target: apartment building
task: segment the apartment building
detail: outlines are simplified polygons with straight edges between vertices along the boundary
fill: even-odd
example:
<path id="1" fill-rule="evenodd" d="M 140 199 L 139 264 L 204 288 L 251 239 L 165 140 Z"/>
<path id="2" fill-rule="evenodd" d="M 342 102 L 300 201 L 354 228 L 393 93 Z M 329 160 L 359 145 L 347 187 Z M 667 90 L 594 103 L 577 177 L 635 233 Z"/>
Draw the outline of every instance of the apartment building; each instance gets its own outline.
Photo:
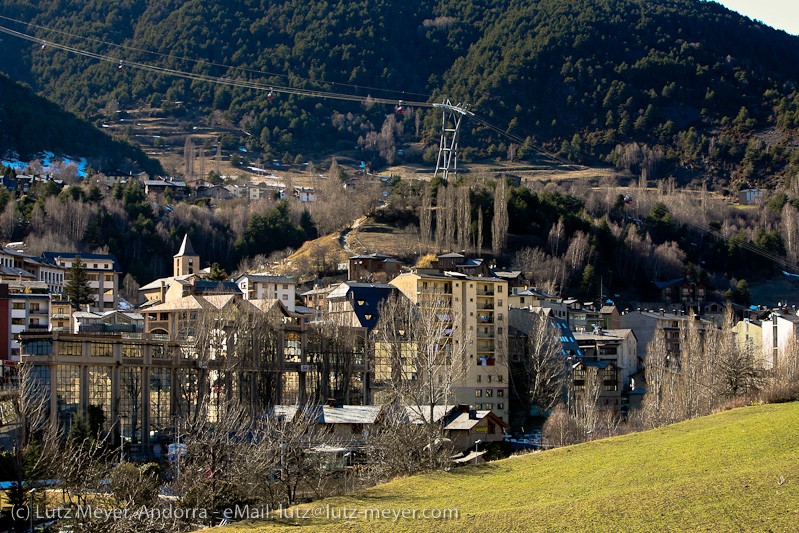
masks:
<path id="1" fill-rule="evenodd" d="M 799 316 L 784 309 L 771 312 L 770 316 L 761 322 L 762 350 L 762 356 L 766 368 L 772 368 L 779 365 L 786 351 L 791 345 L 799 340 Z"/>
<path id="2" fill-rule="evenodd" d="M 261 300 L 265 299 L 272 300 L 280 300 L 292 313 L 295 309 L 296 289 L 296 281 L 284 276 L 273 276 L 265 274 L 248 274 L 240 277 L 235 281 L 244 296 L 245 300 Z"/>
<path id="3" fill-rule="evenodd" d="M 79 256 L 88 275 L 89 285 L 93 290 L 95 297 L 95 303 L 89 307 L 91 311 L 100 312 L 116 309 L 119 303 L 119 278 L 121 274 L 121 269 L 115 257 L 109 254 L 88 254 L 53 252 L 43 252 L 42 259 L 50 264 L 66 269 L 64 281 L 68 280 L 69 270 Z"/>
<path id="4" fill-rule="evenodd" d="M 475 409 L 492 411 L 504 420 L 508 421 L 508 387 L 509 375 L 508 352 L 508 281 L 494 277 L 467 276 L 459 273 L 438 274 L 411 272 L 399 275 L 391 281 L 413 304 L 422 305 L 428 300 L 443 301 L 448 312 L 441 313 L 441 320 L 452 320 L 452 336 L 456 343 L 465 343 L 466 372 L 453 387 L 452 403 L 473 405 Z"/>
<path id="5" fill-rule="evenodd" d="M 46 283 L 35 281 L 5 281 L 2 283 L 8 287 L 10 306 L 10 355 L 9 360 L 18 362 L 20 355 L 20 345 L 17 338 L 18 334 L 27 331 L 47 331 L 49 327 L 50 305 L 50 297 Z"/>

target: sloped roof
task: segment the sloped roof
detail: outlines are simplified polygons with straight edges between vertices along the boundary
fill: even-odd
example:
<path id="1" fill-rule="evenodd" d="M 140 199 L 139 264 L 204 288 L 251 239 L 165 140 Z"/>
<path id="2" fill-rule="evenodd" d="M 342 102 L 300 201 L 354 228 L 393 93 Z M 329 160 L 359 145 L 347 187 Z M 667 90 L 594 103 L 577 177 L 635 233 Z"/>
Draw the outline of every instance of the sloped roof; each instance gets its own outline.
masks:
<path id="1" fill-rule="evenodd" d="M 85 264 L 93 260 L 102 261 L 113 261 L 113 271 L 120 272 L 121 268 L 119 265 L 115 256 L 111 254 L 88 254 L 69 252 L 43 252 L 41 257 L 50 263 L 57 264 L 58 260 L 74 260 L 76 256 L 81 256 L 81 261 Z M 87 270 L 94 270 L 86 266 Z"/>
<path id="2" fill-rule="evenodd" d="M 157 279 L 139 288 L 139 291 L 155 289 L 160 288 L 161 282 L 164 282 L 167 288 L 173 281 L 186 281 L 196 276 L 196 274 L 186 274 L 188 275 L 166 277 Z"/>
<path id="3" fill-rule="evenodd" d="M 189 256 L 199 256 L 194 250 L 193 246 L 189 238 L 188 234 L 185 234 L 180 248 L 178 252 L 174 257 Z"/>
<path id="4" fill-rule="evenodd" d="M 382 406 L 343 405 L 335 407 L 324 405 L 326 406 L 313 406 L 307 408 L 311 421 L 318 424 L 374 424 L 382 410 Z"/>
<path id="5" fill-rule="evenodd" d="M 216 307 L 206 300 L 209 297 L 204 297 L 192 295 L 175 300 L 152 306 L 147 309 L 148 312 L 162 312 L 189 310 L 193 310 L 212 309 Z"/>
<path id="6" fill-rule="evenodd" d="M 35 275 L 23 269 L 14 267 L 7 267 L 3 266 L 5 267 L 0 267 L 0 275 L 7 276 L 22 277 L 27 278 L 31 278 L 35 280 Z"/>
<path id="7" fill-rule="evenodd" d="M 240 283 L 243 279 L 247 279 L 252 282 L 259 283 L 273 283 L 292 284 L 296 284 L 296 281 L 286 276 L 276 276 L 261 274 L 247 274 L 243 275 L 236 279 L 236 283 Z"/>
<path id="8" fill-rule="evenodd" d="M 661 289 L 678 284 L 686 280 L 684 278 L 679 278 L 666 281 L 653 281 L 653 284 L 659 289 Z"/>

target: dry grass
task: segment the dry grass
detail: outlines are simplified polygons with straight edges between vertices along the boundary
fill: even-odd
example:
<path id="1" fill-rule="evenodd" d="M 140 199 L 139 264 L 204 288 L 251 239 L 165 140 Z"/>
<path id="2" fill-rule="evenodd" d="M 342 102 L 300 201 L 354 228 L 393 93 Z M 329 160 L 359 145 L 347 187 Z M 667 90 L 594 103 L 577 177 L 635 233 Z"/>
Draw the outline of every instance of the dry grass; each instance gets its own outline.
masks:
<path id="1" fill-rule="evenodd" d="M 428 532 L 549 531 L 795 531 L 799 520 L 799 441 L 796 437 L 799 403 L 739 408 L 657 429 L 474 466 L 403 479 L 363 491 L 302 506 L 322 509 L 321 517 L 248 521 L 232 525 L 220 531 L 269 531 L 302 530 L 327 532 L 424 531 Z M 448 509 L 458 509 L 458 518 L 442 520 L 402 519 L 364 519 L 363 510 Z M 346 508 L 362 512 L 351 519 L 326 517 L 325 510 Z"/>

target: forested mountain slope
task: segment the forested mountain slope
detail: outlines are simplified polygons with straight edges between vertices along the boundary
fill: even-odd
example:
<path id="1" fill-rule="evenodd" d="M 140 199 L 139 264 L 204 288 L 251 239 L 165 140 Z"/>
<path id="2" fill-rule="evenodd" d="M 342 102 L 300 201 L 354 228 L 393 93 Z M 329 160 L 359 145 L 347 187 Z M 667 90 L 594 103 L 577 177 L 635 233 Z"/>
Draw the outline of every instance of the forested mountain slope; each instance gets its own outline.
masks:
<path id="1" fill-rule="evenodd" d="M 36 94 L 28 87 L 12 81 L 0 72 L 0 155 L 14 153 L 22 158 L 33 157 L 42 151 L 50 151 L 60 155 L 69 155 L 86 158 L 95 170 L 112 169 L 142 169 L 153 173 L 161 171 L 159 163 L 147 157 L 142 150 L 121 140 L 115 139 L 99 130 L 90 123 L 62 109 L 57 105 Z"/>
<path id="2" fill-rule="evenodd" d="M 750 21 L 714 3 L 691 0 L 640 2 L 629 0 L 474 0 L 351 2 L 246 0 L 234 3 L 217 1 L 133 0 L 112 3 L 89 0 L 32 1 L 1 0 L 0 15 L 38 25 L 28 26 L 2 18 L 1 25 L 82 49 L 195 73 L 401 100 L 433 101 L 445 96 L 474 104 L 472 109 L 499 126 L 581 163 L 612 164 L 637 173 L 646 168 L 649 177 L 711 178 L 755 182 L 793 173 L 799 105 L 796 83 L 799 70 L 799 39 Z M 67 108 L 93 120 L 112 98 L 124 108 L 146 103 L 169 110 L 179 101 L 210 116 L 215 110 L 250 134 L 249 148 L 272 154 L 341 148 L 382 130 L 391 107 L 285 95 L 270 101 L 266 93 L 186 80 L 132 69 L 121 72 L 112 64 L 53 50 L 43 50 L 29 42 L 7 36 L 0 45 L 10 76 L 27 82 Z M 531 152 L 523 146 L 514 152 L 508 140 L 471 122 L 463 137 L 466 158 L 483 156 L 524 158 Z M 413 112 L 401 116 L 402 128 L 392 126 L 391 141 L 399 145 L 415 138 L 418 124 Z M 434 142 L 440 116 L 430 109 L 424 113 L 420 134 Z M 386 159 L 385 152 L 367 154 L 376 164 Z"/>

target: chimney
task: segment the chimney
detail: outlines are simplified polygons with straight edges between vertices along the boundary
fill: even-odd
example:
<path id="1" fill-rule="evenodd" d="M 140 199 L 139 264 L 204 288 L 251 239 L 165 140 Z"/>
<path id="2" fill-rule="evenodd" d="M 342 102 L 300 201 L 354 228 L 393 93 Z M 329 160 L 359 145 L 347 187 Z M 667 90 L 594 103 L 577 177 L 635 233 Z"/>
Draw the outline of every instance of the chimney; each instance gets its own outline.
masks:
<path id="1" fill-rule="evenodd" d="M 331 407 L 336 408 L 341 407 L 338 403 L 338 401 L 334 398 L 328 398 L 326 403 L 328 407 Z"/>
<path id="2" fill-rule="evenodd" d="M 166 285 L 165 281 L 161 280 L 160 285 L 160 300 L 163 304 L 165 301 L 166 289 Z"/>
<path id="3" fill-rule="evenodd" d="M 470 410 L 470 405 L 468 404 L 460 403 L 462 404 L 458 404 L 457 409 L 458 411 L 463 412 L 469 412 Z"/>

